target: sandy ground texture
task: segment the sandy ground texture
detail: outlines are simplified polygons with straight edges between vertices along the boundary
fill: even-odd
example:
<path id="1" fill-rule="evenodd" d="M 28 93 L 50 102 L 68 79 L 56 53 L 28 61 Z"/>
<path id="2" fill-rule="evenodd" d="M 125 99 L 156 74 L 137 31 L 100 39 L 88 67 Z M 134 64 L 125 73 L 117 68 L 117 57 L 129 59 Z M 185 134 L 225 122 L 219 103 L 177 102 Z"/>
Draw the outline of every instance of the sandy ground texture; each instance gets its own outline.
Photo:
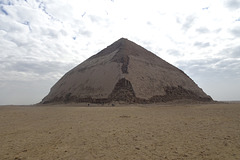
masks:
<path id="1" fill-rule="evenodd" d="M 160 105 L 144 106 L 99 107 L 79 107 L 68 105 L 67 107 L 61 106 L 47 106 L 43 107 L 39 106 L 16 106 L 0 107 L 0 159 L 3 160 L 51 160 L 112 160 L 116 159 L 123 160 L 153 160 L 167 159 L 171 160 L 192 159 L 240 160 L 240 103 L 234 104 L 181 105 L 177 106 L 175 105 L 164 106 Z"/>

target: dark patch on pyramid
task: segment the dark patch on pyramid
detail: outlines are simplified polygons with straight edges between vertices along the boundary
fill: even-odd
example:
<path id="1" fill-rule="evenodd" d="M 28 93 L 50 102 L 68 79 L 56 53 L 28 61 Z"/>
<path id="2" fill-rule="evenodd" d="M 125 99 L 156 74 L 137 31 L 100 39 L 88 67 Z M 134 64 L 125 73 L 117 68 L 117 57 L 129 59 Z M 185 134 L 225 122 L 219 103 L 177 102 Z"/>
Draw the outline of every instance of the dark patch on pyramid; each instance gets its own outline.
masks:
<path id="1" fill-rule="evenodd" d="M 122 38 L 120 39 L 74 68 L 65 74 L 51 89 L 49 94 L 43 99 L 41 103 L 67 103 L 74 102 L 78 103 L 82 102 L 95 103 L 106 103 L 114 101 L 124 101 L 128 103 L 142 103 L 165 102 L 182 99 L 188 99 L 196 101 L 212 101 L 212 98 L 204 93 L 203 90 L 198 87 L 197 84 L 182 71 L 174 66 L 168 63 L 149 51 L 129 40 Z"/>
<path id="2" fill-rule="evenodd" d="M 136 99 L 136 97 L 130 81 L 129 81 L 124 78 L 123 78 L 119 80 L 116 84 L 112 92 L 109 96 L 110 97 L 107 97 L 113 101 L 122 101 L 133 102 L 134 99 Z"/>

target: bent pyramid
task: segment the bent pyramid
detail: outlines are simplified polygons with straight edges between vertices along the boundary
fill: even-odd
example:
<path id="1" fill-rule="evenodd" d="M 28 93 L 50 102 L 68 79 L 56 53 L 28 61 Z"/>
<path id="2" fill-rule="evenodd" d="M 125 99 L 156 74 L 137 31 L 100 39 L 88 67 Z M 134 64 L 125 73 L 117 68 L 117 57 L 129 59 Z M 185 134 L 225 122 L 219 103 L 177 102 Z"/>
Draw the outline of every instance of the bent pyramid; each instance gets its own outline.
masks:
<path id="1" fill-rule="evenodd" d="M 128 103 L 143 103 L 164 102 L 181 99 L 189 99 L 199 101 L 212 101 L 212 98 L 204 93 L 202 89 L 197 86 L 192 79 L 187 76 L 184 72 L 165 61 L 149 51 L 129 40 L 121 38 L 95 55 L 94 55 L 65 74 L 51 89 L 49 94 L 43 99 L 41 103 L 63 103 L 74 102 L 103 103 L 114 101 L 124 101 Z"/>

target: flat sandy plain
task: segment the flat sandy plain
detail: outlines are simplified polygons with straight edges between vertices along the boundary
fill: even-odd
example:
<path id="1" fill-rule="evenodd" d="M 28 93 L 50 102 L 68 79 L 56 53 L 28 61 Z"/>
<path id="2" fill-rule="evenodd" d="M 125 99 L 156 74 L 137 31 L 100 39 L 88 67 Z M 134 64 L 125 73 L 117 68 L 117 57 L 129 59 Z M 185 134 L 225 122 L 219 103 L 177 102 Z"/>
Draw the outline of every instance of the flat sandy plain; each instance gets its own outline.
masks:
<path id="1" fill-rule="evenodd" d="M 124 160 L 154 160 L 169 159 L 171 160 L 192 159 L 240 160 L 240 103 L 232 103 L 230 104 L 172 105 L 153 105 L 149 106 L 139 105 L 133 105 L 114 107 L 98 106 L 80 107 L 76 105 L 34 106 L 0 106 L 0 159 L 3 160 L 59 160 L 111 160 L 115 159 Z"/>

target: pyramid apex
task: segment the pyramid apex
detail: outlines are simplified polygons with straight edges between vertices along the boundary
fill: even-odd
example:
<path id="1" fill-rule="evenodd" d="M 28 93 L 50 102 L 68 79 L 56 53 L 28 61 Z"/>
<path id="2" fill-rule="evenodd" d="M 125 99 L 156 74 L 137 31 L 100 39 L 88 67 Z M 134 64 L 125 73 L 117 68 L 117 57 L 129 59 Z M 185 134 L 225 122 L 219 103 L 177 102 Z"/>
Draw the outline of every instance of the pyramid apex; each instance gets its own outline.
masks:
<path id="1" fill-rule="evenodd" d="M 126 38 L 123 37 L 121 38 L 113 43 L 113 44 L 116 43 L 120 43 L 120 47 L 121 46 L 127 42 L 132 42 Z"/>
<path id="2" fill-rule="evenodd" d="M 133 42 L 126 38 L 123 37 L 119 39 L 112 44 L 116 43 L 120 43 L 121 45 L 121 46 L 127 43 L 133 43 Z"/>
<path id="3" fill-rule="evenodd" d="M 126 38 L 123 37 L 118 40 L 124 41 L 126 40 L 130 41 Z"/>
<path id="4" fill-rule="evenodd" d="M 132 43 L 134 43 L 126 38 L 123 38 L 123 37 L 119 39 L 110 45 L 108 46 L 104 49 L 99 52 L 95 55 L 89 58 L 97 58 L 97 57 L 106 55 L 111 53 L 117 50 L 119 50 L 123 48 L 125 48 L 131 44 Z"/>

